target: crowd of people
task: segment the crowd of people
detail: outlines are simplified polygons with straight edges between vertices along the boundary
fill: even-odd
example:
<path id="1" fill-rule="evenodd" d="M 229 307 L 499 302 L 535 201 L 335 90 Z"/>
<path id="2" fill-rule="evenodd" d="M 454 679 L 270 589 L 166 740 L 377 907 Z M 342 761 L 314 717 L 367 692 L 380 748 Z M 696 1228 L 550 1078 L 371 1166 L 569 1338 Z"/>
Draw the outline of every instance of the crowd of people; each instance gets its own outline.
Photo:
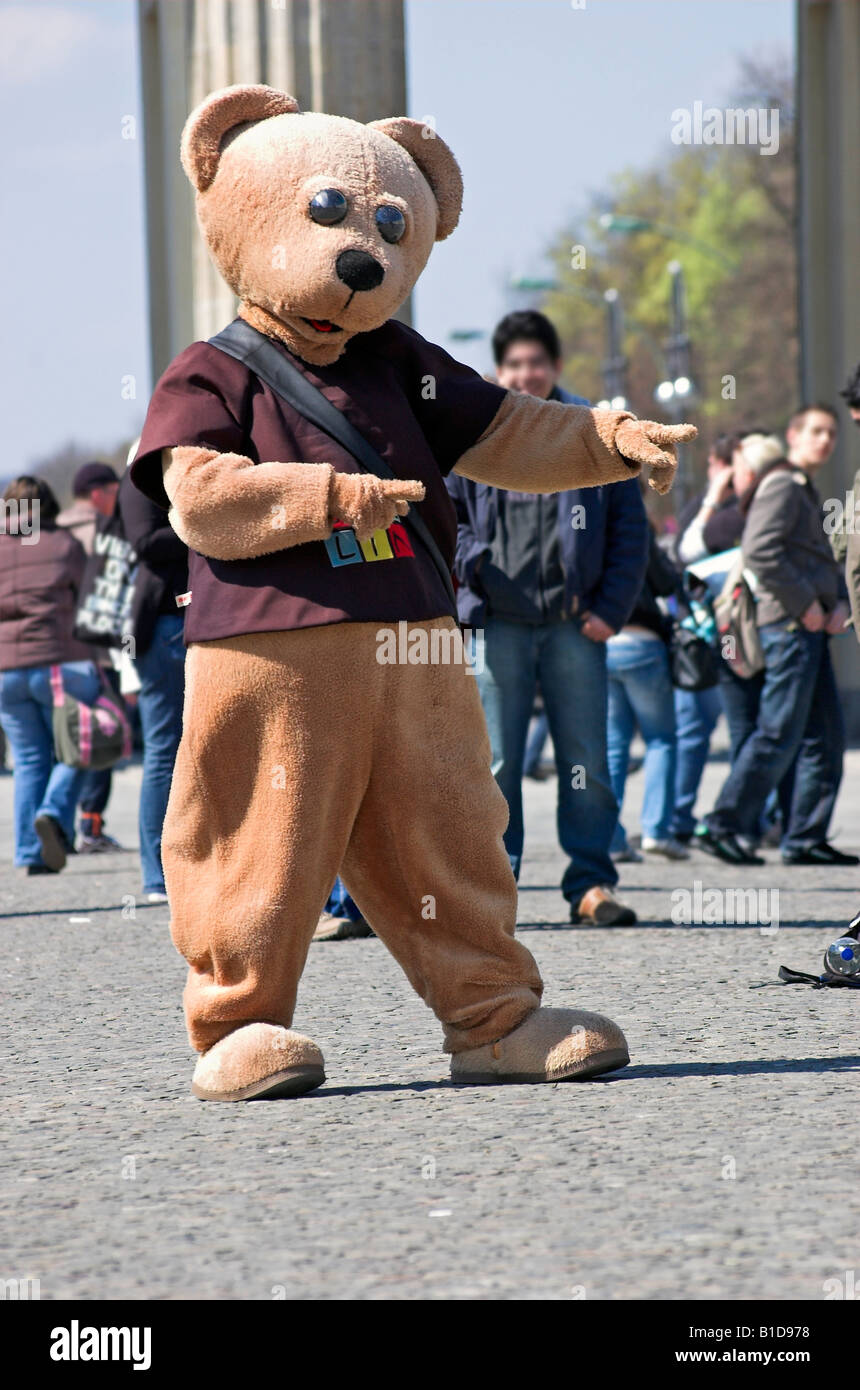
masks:
<path id="1" fill-rule="evenodd" d="M 183 616 L 176 599 L 187 589 L 187 550 L 169 525 L 167 515 L 132 486 L 128 471 L 120 478 L 109 464 L 93 462 L 78 469 L 73 479 L 73 504 L 63 512 L 46 481 L 24 474 L 4 490 L 6 524 L 0 534 L 0 721 L 14 761 L 14 862 L 30 875 L 59 873 L 70 853 L 106 853 L 123 848 L 105 829 L 112 781 L 111 769 L 84 770 L 56 760 L 53 724 L 56 688 L 91 707 L 105 682 L 137 713 L 143 756 L 139 832 L 143 893 L 149 902 L 167 901 L 160 851 L 162 828 L 181 731 L 184 693 Z M 133 624 L 116 647 L 96 647 L 79 639 L 80 604 L 87 581 L 87 565 L 102 538 L 118 526 L 135 553 Z"/>
<path id="2" fill-rule="evenodd" d="M 850 525 L 829 536 L 814 479 L 833 453 L 841 423 L 835 407 L 811 402 L 793 413 L 782 436 L 768 426 L 719 435 L 709 449 L 705 487 L 660 534 L 648 515 L 639 480 L 549 495 L 503 490 L 451 475 L 447 481 L 459 527 L 455 563 L 458 614 L 469 641 L 482 647 L 473 667 L 486 717 L 496 778 L 509 806 L 505 848 L 518 878 L 524 853 L 523 777 L 544 775 L 540 754 L 550 737 L 558 780 L 557 832 L 566 860 L 561 886 L 573 923 L 622 926 L 636 921 L 634 910 L 618 896 L 619 866 L 650 857 L 684 861 L 695 850 L 739 866 L 762 864 L 761 845 L 779 846 L 782 864 L 859 865 L 860 857 L 837 850 L 827 836 L 843 770 L 844 724 L 830 653 L 830 640 L 845 635 L 860 609 L 860 546 Z M 110 853 L 122 848 L 106 830 L 112 770 L 82 770 L 56 759 L 52 720 L 59 690 L 90 706 L 106 687 L 137 712 L 143 760 L 139 829 L 143 893 L 150 902 L 167 900 L 159 844 L 182 725 L 184 690 L 183 602 L 187 585 L 187 552 L 163 511 L 106 463 L 79 467 L 73 481 L 74 503 L 63 512 L 46 481 L 24 474 L 6 487 L 0 546 L 0 724 L 14 763 L 14 863 L 31 875 L 61 872 L 70 853 Z M 671 651 L 691 583 L 713 598 L 732 574 L 740 577 L 753 596 L 758 664 L 744 675 L 721 647 L 712 680 L 678 682 Z M 556 331 L 544 314 L 528 311 L 506 315 L 491 340 L 499 385 L 547 399 L 588 404 L 560 387 L 561 349 Z M 94 647 L 81 640 L 80 606 L 98 540 L 119 534 L 134 553 L 134 595 L 120 642 Z M 713 807 L 699 815 L 696 802 L 713 732 L 722 713 L 728 726 L 731 767 Z M 339 879 L 320 918 L 317 941 L 373 934 Z M 645 747 L 639 845 L 620 817 L 636 731 Z M 860 368 L 842 393 L 852 422 L 860 425 Z"/>

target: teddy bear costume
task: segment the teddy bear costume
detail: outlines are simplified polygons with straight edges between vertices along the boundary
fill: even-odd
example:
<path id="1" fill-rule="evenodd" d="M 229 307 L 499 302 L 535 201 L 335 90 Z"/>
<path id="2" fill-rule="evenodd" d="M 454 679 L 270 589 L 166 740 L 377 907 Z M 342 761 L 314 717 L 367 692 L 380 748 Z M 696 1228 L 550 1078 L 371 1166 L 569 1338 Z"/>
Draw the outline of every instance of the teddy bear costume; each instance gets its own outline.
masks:
<path id="1" fill-rule="evenodd" d="M 490 771 L 490 748 L 475 680 L 463 659 L 450 593 L 407 517 L 413 504 L 450 564 L 457 530 L 443 478 L 451 470 L 493 486 L 548 492 L 621 480 L 649 465 L 651 486 L 666 492 L 675 466 L 673 443 L 695 431 L 505 392 L 392 318 L 414 285 L 435 241 L 449 235 L 458 220 L 463 186 L 453 153 L 433 131 L 407 118 L 359 122 L 300 110 L 292 97 L 260 85 L 217 91 L 191 114 L 182 136 L 182 163 L 197 192 L 198 221 L 215 262 L 240 301 L 240 317 L 277 345 L 369 441 L 397 477 L 388 481 L 361 471 L 354 456 L 285 401 L 246 365 L 209 343 L 195 343 L 176 358 L 155 388 L 132 473 L 134 484 L 165 508 L 190 552 L 185 715 L 162 843 L 173 940 L 190 965 L 184 1000 L 190 1041 L 200 1054 L 191 1089 L 202 1099 L 237 1100 L 305 1092 L 325 1080 L 320 1048 L 290 1028 L 300 979 L 315 927 L 338 870 L 363 914 L 442 1024 L 453 1077 L 460 1082 L 549 1081 L 587 1077 L 627 1064 L 629 1051 L 620 1028 L 596 1013 L 540 1007 L 542 983 L 534 958 L 515 938 L 517 889 L 502 841 L 508 809 Z M 448 658 L 381 661 L 380 634 L 406 622 L 410 643 L 437 642 Z"/>

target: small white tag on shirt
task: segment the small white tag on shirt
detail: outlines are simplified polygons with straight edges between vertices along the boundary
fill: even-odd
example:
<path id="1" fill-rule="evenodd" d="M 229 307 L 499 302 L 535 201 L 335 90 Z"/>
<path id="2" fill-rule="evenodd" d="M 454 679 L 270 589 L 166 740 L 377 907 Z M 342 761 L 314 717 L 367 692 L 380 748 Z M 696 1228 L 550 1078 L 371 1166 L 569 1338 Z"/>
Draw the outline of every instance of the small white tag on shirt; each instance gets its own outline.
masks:
<path id="1" fill-rule="evenodd" d="M 181 594 L 175 596 L 176 606 L 180 608 L 190 605 L 192 597 L 192 591 L 188 591 L 188 592 Z"/>

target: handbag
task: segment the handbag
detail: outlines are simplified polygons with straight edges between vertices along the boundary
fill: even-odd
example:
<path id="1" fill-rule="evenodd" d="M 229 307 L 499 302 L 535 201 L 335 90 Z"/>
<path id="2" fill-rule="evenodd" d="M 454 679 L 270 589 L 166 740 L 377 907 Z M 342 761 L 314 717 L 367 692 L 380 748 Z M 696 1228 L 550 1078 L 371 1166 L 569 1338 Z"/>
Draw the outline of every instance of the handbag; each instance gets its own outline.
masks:
<path id="1" fill-rule="evenodd" d="M 673 619 L 668 643 L 672 684 L 679 689 L 696 692 L 712 688 L 718 684 L 720 664 L 719 651 L 715 644 L 716 628 L 713 613 L 705 597 L 694 597 L 686 591 L 679 591 L 676 596 L 678 613 Z"/>
<path id="2" fill-rule="evenodd" d="M 743 554 L 737 558 L 729 572 L 722 590 L 714 603 L 714 610 L 721 641 L 721 655 L 735 675 L 742 679 L 750 679 L 764 669 L 765 663 L 756 620 L 754 596 L 746 575 Z"/>
<path id="3" fill-rule="evenodd" d="M 55 754 L 58 761 L 80 770 L 105 770 L 132 753 L 132 737 L 131 728 L 120 697 L 113 692 L 103 672 L 99 669 L 102 692 L 91 707 L 69 694 L 64 690 L 61 665 L 53 665 L 50 669 L 52 696 L 52 720 Z"/>
<path id="4" fill-rule="evenodd" d="M 742 679 L 750 679 L 765 669 L 765 662 L 756 619 L 755 576 L 745 566 L 743 553 L 741 549 L 727 576 L 721 592 L 714 602 L 714 609 L 721 640 L 721 654 L 735 675 Z M 753 500 L 757 501 L 783 470 L 776 467 L 763 478 L 756 489 Z"/>
<path id="5" fill-rule="evenodd" d="M 669 642 L 669 653 L 672 684 L 677 688 L 692 692 L 697 692 L 710 689 L 717 685 L 719 677 L 719 654 L 712 645 L 695 632 L 676 620 L 673 624 Z"/>
<path id="6" fill-rule="evenodd" d="M 342 413 L 292 363 L 267 336 L 241 319 L 237 319 L 209 340 L 209 344 L 242 362 L 308 421 L 316 425 L 345 448 L 366 472 L 388 480 L 398 477 L 371 445 Z M 451 571 L 429 529 L 412 503 L 403 520 L 420 540 L 438 571 L 453 609 L 456 613 L 456 600 Z"/>
<path id="7" fill-rule="evenodd" d="M 719 681 L 720 660 L 715 619 L 705 586 L 686 573 L 674 594 L 676 608 L 668 638 L 671 679 L 676 688 L 692 692 L 701 691 L 715 687 Z"/>

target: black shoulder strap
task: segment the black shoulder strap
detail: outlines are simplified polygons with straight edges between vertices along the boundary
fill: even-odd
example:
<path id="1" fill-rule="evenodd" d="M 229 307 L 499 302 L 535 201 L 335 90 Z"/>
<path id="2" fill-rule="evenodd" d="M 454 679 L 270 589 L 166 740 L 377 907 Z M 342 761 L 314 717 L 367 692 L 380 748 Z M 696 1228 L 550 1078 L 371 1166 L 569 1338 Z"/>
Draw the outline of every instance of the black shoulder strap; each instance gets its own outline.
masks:
<path id="1" fill-rule="evenodd" d="M 238 318 L 209 340 L 210 344 L 246 365 L 301 415 L 343 446 L 366 472 L 388 479 L 397 477 L 372 446 L 344 415 L 289 360 L 268 337 L 243 320 Z M 409 512 L 403 519 L 418 537 L 430 555 L 442 579 L 451 604 L 456 613 L 455 593 L 449 568 L 428 527 L 411 502 Z"/>

